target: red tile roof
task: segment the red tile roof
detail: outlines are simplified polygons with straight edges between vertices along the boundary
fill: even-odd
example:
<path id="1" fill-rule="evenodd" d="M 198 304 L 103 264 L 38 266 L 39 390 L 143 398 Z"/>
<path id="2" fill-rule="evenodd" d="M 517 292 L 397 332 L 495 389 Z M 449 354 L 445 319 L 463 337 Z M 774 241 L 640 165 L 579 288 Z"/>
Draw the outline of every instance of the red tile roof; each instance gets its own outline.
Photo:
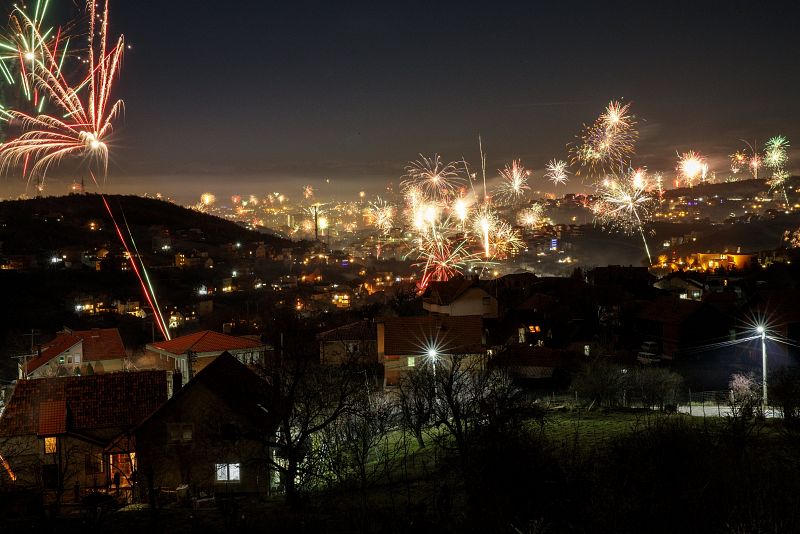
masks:
<path id="1" fill-rule="evenodd" d="M 27 372 L 31 373 L 40 367 L 81 342 L 81 338 L 66 332 L 59 332 L 54 339 L 40 347 L 41 354 L 27 362 Z"/>
<path id="2" fill-rule="evenodd" d="M 462 276 L 459 276 L 446 281 L 439 281 L 431 282 L 425 295 L 425 300 L 440 305 L 449 305 L 470 288 L 476 285 L 475 279 L 467 279 Z"/>
<path id="3" fill-rule="evenodd" d="M 320 341 L 330 342 L 347 341 L 375 341 L 377 336 L 375 324 L 370 321 L 363 320 L 347 324 L 318 334 L 316 338 Z"/>
<path id="4" fill-rule="evenodd" d="M 228 350 L 242 349 L 264 347 L 263 343 L 247 338 L 232 336 L 208 330 L 207 330 L 172 339 L 172 340 L 153 343 L 148 346 L 177 355 L 184 354 L 191 350 L 197 353 L 216 352 L 222 352 Z"/>
<path id="5" fill-rule="evenodd" d="M 53 340 L 41 346 L 41 354 L 28 362 L 26 370 L 30 373 L 62 354 L 82 341 L 82 361 L 86 362 L 116 359 L 124 359 L 126 355 L 125 348 L 118 330 L 114 328 L 107 329 L 95 329 L 83 331 L 69 331 L 59 332 Z"/>
<path id="6" fill-rule="evenodd" d="M 63 434 L 66 432 L 67 420 L 67 405 L 64 399 L 53 401 L 44 401 L 40 403 L 39 411 L 38 428 L 37 434 L 41 436 L 49 436 Z"/>
<path id="7" fill-rule="evenodd" d="M 83 339 L 83 361 L 96 361 L 114 359 L 124 359 L 126 356 L 125 348 L 118 330 L 119 329 L 113 328 L 107 329 L 95 329 L 84 331 L 73 331 L 72 334 Z"/>
<path id="8" fill-rule="evenodd" d="M 179 410 L 194 410 L 194 403 L 184 404 L 180 400 L 187 396 L 191 397 L 193 391 L 203 389 L 196 386 L 201 385 L 215 396 L 219 402 L 223 403 L 235 412 L 245 417 L 263 431 L 274 426 L 276 422 L 273 408 L 275 404 L 274 392 L 269 383 L 247 366 L 241 363 L 227 352 L 223 352 L 220 356 L 216 357 L 203 369 L 157 410 L 142 421 L 137 430 L 153 424 L 158 425 L 164 416 Z M 184 414 L 184 417 L 199 417 L 196 412 L 192 414 Z"/>
<path id="9" fill-rule="evenodd" d="M 165 371 L 138 371 L 27 380 L 18 381 L 0 421 L 0 436 L 36 435 L 42 432 L 51 433 L 62 430 L 86 436 L 99 435 L 108 436 L 133 427 L 167 401 L 167 379 Z"/>
<path id="10" fill-rule="evenodd" d="M 384 320 L 384 354 L 388 356 L 398 356 L 420 354 L 432 346 L 442 353 L 456 354 L 461 353 L 476 353 L 482 351 L 482 342 L 483 332 L 481 315 L 471 316 L 426 316 L 393 318 Z"/>

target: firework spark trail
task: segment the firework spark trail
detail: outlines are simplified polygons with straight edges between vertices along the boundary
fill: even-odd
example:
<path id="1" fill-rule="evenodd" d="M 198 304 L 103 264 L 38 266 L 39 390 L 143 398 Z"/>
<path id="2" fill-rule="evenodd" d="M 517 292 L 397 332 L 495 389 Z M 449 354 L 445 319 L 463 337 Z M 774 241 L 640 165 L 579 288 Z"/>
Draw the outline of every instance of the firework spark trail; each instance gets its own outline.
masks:
<path id="1" fill-rule="evenodd" d="M 44 177 L 50 165 L 59 163 L 66 156 L 84 156 L 101 167 L 105 176 L 108 164 L 108 149 L 107 140 L 113 129 L 113 123 L 123 108 L 123 102 L 118 100 L 111 104 L 110 100 L 115 76 L 119 73 L 125 38 L 119 36 L 114 47 L 108 48 L 108 0 L 104 4 L 103 14 L 98 16 L 94 0 L 89 0 L 87 4 L 90 18 L 88 61 L 89 68 L 85 77 L 73 85 L 62 75 L 60 63 L 52 50 L 45 46 L 41 48 L 43 58 L 35 62 L 32 75 L 36 86 L 63 114 L 62 118 L 43 114 L 33 115 L 17 110 L 6 111 L 12 120 L 21 124 L 23 133 L 0 147 L 0 169 L 5 170 L 30 157 L 34 160 L 29 176 Z M 100 19 L 100 28 L 96 30 L 96 19 Z M 82 97 L 81 92 L 85 89 L 86 95 Z"/>
<path id="2" fill-rule="evenodd" d="M 120 204 L 120 210 L 122 214 L 124 223 L 128 232 L 129 237 L 135 253 L 138 259 L 153 301 L 154 309 L 162 325 L 166 325 L 157 297 L 155 290 L 147 270 L 142 256 L 139 252 L 132 232 L 128 224 L 124 211 Z M 170 340 L 169 328 L 165 328 L 166 340 Z M 131 261 L 134 261 L 131 256 Z"/>
<path id="3" fill-rule="evenodd" d="M 153 310 L 157 309 L 152 299 L 129 248 L 126 242 L 119 226 L 104 195 L 101 194 L 101 198 L 107 211 L 111 218 L 118 236 L 123 246 L 131 259 L 131 264 L 142 288 L 145 297 Z M 160 331 L 166 340 L 170 339 L 166 326 L 160 316 L 160 311 L 154 312 L 154 318 Z"/>

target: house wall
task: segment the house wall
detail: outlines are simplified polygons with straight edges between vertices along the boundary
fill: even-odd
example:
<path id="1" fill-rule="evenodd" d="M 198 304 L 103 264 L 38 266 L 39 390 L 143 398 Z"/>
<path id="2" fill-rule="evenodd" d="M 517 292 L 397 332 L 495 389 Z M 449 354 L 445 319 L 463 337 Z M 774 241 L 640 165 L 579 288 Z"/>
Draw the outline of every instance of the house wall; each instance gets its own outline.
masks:
<path id="1" fill-rule="evenodd" d="M 38 368 L 34 371 L 29 373 L 29 378 L 38 378 L 52 376 L 57 376 L 59 367 L 63 366 L 71 375 L 74 371 L 74 367 L 80 366 L 83 362 L 83 341 L 76 344 Z M 19 378 L 23 378 L 24 368 L 24 361 L 19 369 Z M 63 365 L 60 359 L 63 357 Z"/>
<path id="2" fill-rule="evenodd" d="M 393 387 L 398 386 L 404 375 L 417 369 L 431 365 L 426 355 L 417 354 L 415 355 L 388 355 L 384 357 L 384 383 L 385 387 Z M 463 365 L 478 368 L 483 368 L 482 363 L 484 356 L 483 354 L 471 354 L 466 356 Z M 437 365 L 446 365 L 449 355 L 442 355 Z M 408 364 L 413 360 L 413 365 Z"/>
<path id="3" fill-rule="evenodd" d="M 143 355 L 137 358 L 135 364 L 138 369 L 163 369 L 169 371 L 181 371 L 183 375 L 183 385 L 189 381 L 187 354 L 176 355 L 165 351 L 159 351 L 148 349 Z M 228 350 L 231 355 L 241 362 L 246 364 L 261 365 L 265 364 L 266 346 L 252 348 Z M 193 371 L 195 375 L 225 351 L 214 351 L 195 354 L 195 360 L 193 366 Z"/>
<path id="4" fill-rule="evenodd" d="M 217 494 L 270 493 L 272 478 L 267 462 L 269 451 L 262 441 L 246 436 L 269 436 L 269 428 L 255 428 L 240 414 L 230 409 L 202 384 L 195 382 L 191 389 L 177 397 L 142 424 L 136 432 L 137 456 L 143 492 L 156 491 L 159 487 L 172 490 L 185 483 L 193 496 Z M 216 482 L 215 464 L 240 463 L 240 480 L 236 482 Z M 186 440 L 182 430 L 187 424 L 191 429 L 191 437 Z M 175 439 L 175 431 L 179 431 L 180 439 Z"/>
<path id="5" fill-rule="evenodd" d="M 339 365 L 350 362 L 367 363 L 371 364 L 377 362 L 377 343 L 373 340 L 339 340 L 335 341 L 324 341 L 320 342 L 320 363 L 330 365 Z"/>
<path id="6" fill-rule="evenodd" d="M 111 479 L 107 460 L 101 446 L 81 440 L 71 436 L 57 436 L 56 453 L 45 453 L 45 438 L 32 435 L 26 435 L 0 439 L 0 451 L 6 463 L 0 469 L 0 476 L 5 484 L 11 482 L 17 488 L 36 489 L 42 491 L 46 501 L 51 502 L 56 499 L 60 487 L 63 502 L 74 502 L 76 481 L 81 493 L 102 488 L 107 488 Z"/>
<path id="7" fill-rule="evenodd" d="M 486 318 L 496 318 L 498 315 L 498 301 L 481 288 L 473 287 L 466 291 L 454 301 L 448 305 L 439 305 L 434 303 L 428 302 L 423 303 L 423 307 L 432 314 L 455 316 L 480 315 Z"/>

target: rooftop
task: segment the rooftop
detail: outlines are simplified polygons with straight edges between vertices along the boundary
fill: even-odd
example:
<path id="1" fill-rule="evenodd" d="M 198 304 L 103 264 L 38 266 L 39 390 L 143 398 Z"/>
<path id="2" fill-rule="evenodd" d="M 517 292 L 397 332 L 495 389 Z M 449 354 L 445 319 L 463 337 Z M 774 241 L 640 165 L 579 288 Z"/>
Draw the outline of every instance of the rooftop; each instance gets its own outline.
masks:
<path id="1" fill-rule="evenodd" d="M 196 353 L 219 352 L 223 352 L 227 350 L 233 350 L 264 347 L 264 344 L 259 341 L 242 337 L 238 337 L 207 330 L 175 338 L 171 340 L 152 343 L 147 345 L 148 348 L 152 348 L 178 355 L 186 354 L 189 350 Z"/>
<path id="2" fill-rule="evenodd" d="M 389 355 L 409 355 L 423 352 L 432 346 L 441 352 L 453 354 L 481 352 L 483 348 L 483 326 L 482 317 L 477 315 L 469 316 L 421 316 L 392 318 L 384 320 L 384 354 Z"/>
<path id="3" fill-rule="evenodd" d="M 118 431 L 133 427 L 167 401 L 167 380 L 165 371 L 140 371 L 111 373 L 83 376 L 75 376 L 18 381 L 0 421 L 0 436 L 35 435 L 52 435 L 72 432 L 89 436 L 95 431 L 108 429 Z"/>

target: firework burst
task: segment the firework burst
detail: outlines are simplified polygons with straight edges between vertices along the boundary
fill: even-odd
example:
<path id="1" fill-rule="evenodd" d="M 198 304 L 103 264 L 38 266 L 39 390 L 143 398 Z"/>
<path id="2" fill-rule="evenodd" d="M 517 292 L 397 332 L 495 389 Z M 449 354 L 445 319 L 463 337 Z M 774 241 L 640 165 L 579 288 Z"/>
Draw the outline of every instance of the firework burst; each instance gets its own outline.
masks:
<path id="1" fill-rule="evenodd" d="M 419 159 L 408 164 L 406 168 L 406 174 L 401 184 L 402 191 L 407 194 L 409 190 L 415 190 L 420 195 L 434 201 L 446 201 L 454 196 L 464 182 L 459 170 L 458 164 L 453 162 L 444 164 L 439 155 L 435 154 L 432 158 L 421 155 Z"/>
<path id="2" fill-rule="evenodd" d="M 765 146 L 765 155 L 763 160 L 766 167 L 775 170 L 782 169 L 788 161 L 788 152 L 789 144 L 788 140 L 785 136 L 779 135 L 768 140 Z"/>
<path id="3" fill-rule="evenodd" d="M 7 112 L 11 122 L 22 127 L 22 133 L 14 139 L 0 146 L 0 169 L 7 169 L 31 158 L 35 161 L 31 169 L 31 176 L 44 177 L 49 167 L 70 156 L 82 156 L 102 169 L 105 176 L 108 163 L 108 138 L 113 128 L 113 123 L 123 108 L 122 100 L 111 101 L 114 77 L 119 73 L 125 40 L 120 36 L 113 47 L 108 46 L 108 2 L 99 15 L 94 1 L 88 0 L 89 22 L 88 73 L 75 84 L 71 84 L 61 73 L 60 63 L 56 56 L 56 50 L 45 46 L 39 47 L 44 56 L 33 63 L 32 79 L 40 92 L 60 109 L 60 118 L 52 115 L 31 115 L 20 111 L 12 110 Z"/>
<path id="4" fill-rule="evenodd" d="M 789 203 L 786 188 L 786 183 L 790 176 L 789 172 L 781 168 L 774 171 L 771 177 L 766 181 L 771 191 L 779 191 L 783 194 L 787 207 Z"/>
<path id="5" fill-rule="evenodd" d="M 623 168 L 629 163 L 632 158 L 638 135 L 635 118 L 630 112 L 630 104 L 622 104 L 617 101 L 612 101 L 607 106 L 604 111 L 592 125 L 584 126 L 582 134 L 580 135 L 581 143 L 573 149 L 572 154 L 573 161 L 592 172 L 603 172 Z"/>
<path id="6" fill-rule="evenodd" d="M 26 12 L 25 7 L 15 6 L 9 18 L 9 26 L 5 36 L 0 38 L 0 74 L 10 86 L 19 82 L 24 99 L 33 104 L 40 113 L 46 100 L 40 97 L 40 93 L 36 85 L 35 75 L 37 68 L 41 68 L 48 55 L 59 59 L 58 65 L 53 64 L 47 65 L 50 70 L 57 68 L 56 74 L 60 74 L 60 68 L 63 63 L 69 48 L 69 38 L 63 39 L 62 29 L 50 27 L 45 24 L 48 2 L 37 2 L 33 13 Z"/>
<path id="7" fill-rule="evenodd" d="M 598 200 L 592 208 L 597 222 L 605 227 L 616 229 L 630 235 L 638 232 L 641 236 L 648 259 L 652 262 L 644 231 L 644 225 L 651 215 L 654 198 L 645 191 L 645 182 L 634 179 L 635 171 L 633 175 L 620 178 L 614 177 L 606 178 L 598 189 Z"/>
<path id="8" fill-rule="evenodd" d="M 410 254 L 417 256 L 415 266 L 422 268 L 422 275 L 418 283 L 418 287 L 421 291 L 425 289 L 431 281 L 446 281 L 458 274 L 462 274 L 469 264 L 478 260 L 478 256 L 469 251 L 468 242 L 463 233 L 456 230 L 449 218 L 434 222 L 431 226 L 430 231 L 419 235 L 416 239 L 416 247 Z"/>
<path id="9" fill-rule="evenodd" d="M 737 151 L 730 156 L 730 166 L 731 172 L 735 175 L 742 171 L 746 167 L 748 166 L 749 156 L 743 151 Z"/>
<path id="10" fill-rule="evenodd" d="M 707 165 L 704 157 L 695 151 L 689 151 L 679 155 L 678 162 L 676 169 L 678 173 L 678 183 L 682 182 L 686 187 L 693 187 L 696 182 L 703 177 L 707 171 Z"/>
<path id="11" fill-rule="evenodd" d="M 534 203 L 533 204 L 517 213 L 517 222 L 521 225 L 532 229 L 541 225 L 544 219 L 544 210 L 542 204 Z"/>
<path id="12" fill-rule="evenodd" d="M 370 223 L 384 235 L 386 235 L 390 232 L 394 225 L 394 217 L 395 211 L 394 206 L 390 205 L 385 201 L 378 197 L 376 201 L 370 203 L 367 209 L 368 216 Z"/>
<path id="13" fill-rule="evenodd" d="M 554 185 L 563 185 L 567 183 L 568 179 L 567 162 L 554 159 L 546 164 L 544 178 L 550 181 Z"/>
<path id="14" fill-rule="evenodd" d="M 506 165 L 503 169 L 498 171 L 502 179 L 501 183 L 497 190 L 497 197 L 502 203 L 509 204 L 515 203 L 522 199 L 526 193 L 530 188 L 527 183 L 530 175 L 530 171 L 524 168 L 519 160 L 513 160 L 511 165 Z"/>

